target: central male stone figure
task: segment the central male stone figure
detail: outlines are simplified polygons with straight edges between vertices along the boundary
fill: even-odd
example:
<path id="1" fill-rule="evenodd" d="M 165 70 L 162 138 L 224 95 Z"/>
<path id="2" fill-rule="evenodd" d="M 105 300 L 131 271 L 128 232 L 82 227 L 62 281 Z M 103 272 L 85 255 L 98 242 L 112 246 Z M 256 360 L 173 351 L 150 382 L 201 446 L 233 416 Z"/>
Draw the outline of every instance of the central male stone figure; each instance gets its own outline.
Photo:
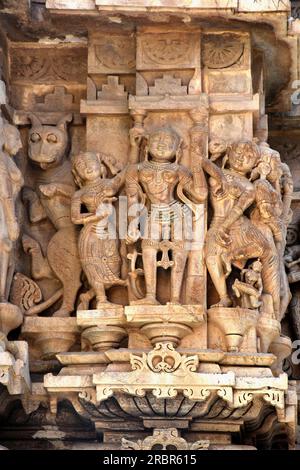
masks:
<path id="1" fill-rule="evenodd" d="M 171 128 L 161 128 L 153 131 L 147 138 L 147 144 L 145 150 L 145 160 L 128 168 L 126 180 L 126 192 L 128 198 L 130 225 L 127 243 L 133 244 L 143 237 L 141 244 L 144 274 L 145 274 L 146 292 L 145 298 L 131 303 L 147 304 L 154 305 L 159 303 L 156 298 L 157 276 L 157 267 L 171 268 L 171 292 L 170 303 L 179 304 L 184 273 L 188 252 L 185 236 L 184 223 L 185 208 L 183 203 L 193 211 L 194 205 L 202 203 L 207 199 L 207 188 L 204 174 L 201 167 L 197 172 L 197 178 L 194 178 L 190 170 L 179 163 L 182 141 L 177 133 Z M 133 219 L 135 204 L 143 204 L 147 210 L 144 227 L 144 233 L 139 233 L 139 219 Z M 133 128 L 130 135 L 132 150 L 137 150 L 143 136 Z M 159 251 L 162 257 L 157 261 Z"/>

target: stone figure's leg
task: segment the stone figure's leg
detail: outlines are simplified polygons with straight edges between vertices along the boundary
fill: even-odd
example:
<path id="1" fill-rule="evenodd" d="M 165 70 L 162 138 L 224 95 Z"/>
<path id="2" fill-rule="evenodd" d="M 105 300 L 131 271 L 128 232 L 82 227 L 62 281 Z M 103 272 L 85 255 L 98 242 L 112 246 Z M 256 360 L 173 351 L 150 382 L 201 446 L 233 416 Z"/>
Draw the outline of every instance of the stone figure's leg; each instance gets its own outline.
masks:
<path id="1" fill-rule="evenodd" d="M 171 269 L 171 297 L 170 302 L 176 304 L 180 304 L 180 297 L 183 279 L 185 267 L 187 259 L 187 254 L 184 249 L 180 250 L 173 250 L 173 258 L 174 264 Z"/>
<path id="2" fill-rule="evenodd" d="M 293 293 L 291 302 L 289 306 L 289 310 L 291 317 L 291 321 L 293 330 L 294 338 L 300 340 L 300 292 L 298 291 L 293 292 Z"/>
<path id="3" fill-rule="evenodd" d="M 149 303 L 154 304 L 158 304 L 158 301 L 156 299 L 157 274 L 157 249 L 153 247 L 149 246 L 145 246 L 142 251 L 142 255 L 144 271 L 145 275 L 146 291 L 146 295 L 145 300 Z"/>
<path id="4" fill-rule="evenodd" d="M 232 302 L 228 295 L 227 287 L 226 282 L 226 276 L 224 272 L 224 268 L 223 261 L 220 255 L 212 256 L 214 255 L 210 255 L 206 257 L 206 264 L 212 281 L 219 295 L 220 299 L 219 303 L 216 306 L 230 307 L 232 304 Z"/>
<path id="5" fill-rule="evenodd" d="M 93 288 L 90 289 L 90 290 L 86 292 L 81 294 L 79 298 L 78 310 L 88 310 L 89 308 L 90 301 L 95 297 L 95 292 Z"/>
<path id="6" fill-rule="evenodd" d="M 275 318 L 279 320 L 280 314 L 280 265 L 278 256 L 277 251 L 272 250 L 269 246 L 266 246 L 261 257 L 262 267 L 262 277 L 264 293 L 272 295 Z"/>
<path id="7" fill-rule="evenodd" d="M 47 253 L 49 263 L 53 271 L 62 284 L 64 293 L 63 294 L 63 302 L 61 308 L 53 315 L 61 317 L 70 316 L 74 308 L 76 297 L 81 283 L 80 279 L 81 271 L 81 264 L 79 258 L 77 246 L 77 238 L 75 230 L 71 227 L 69 228 L 61 229 L 55 234 L 49 243 Z"/>
<path id="8" fill-rule="evenodd" d="M 0 242 L 1 249 L 0 262 L 0 302 L 4 302 L 7 300 L 6 297 L 7 277 L 9 265 L 10 255 L 12 248 L 12 242 L 7 238 L 3 238 Z"/>
<path id="9" fill-rule="evenodd" d="M 289 285 L 288 278 L 286 273 L 284 263 L 282 259 L 280 262 L 280 282 L 281 286 L 280 301 L 280 320 L 284 317 L 286 312 L 288 308 L 288 306 L 292 298 L 292 296 Z"/>
<path id="10" fill-rule="evenodd" d="M 30 254 L 31 258 L 31 274 L 34 280 L 47 279 L 53 279 L 54 277 L 53 272 L 50 267 L 47 258 L 44 257 L 42 253 L 41 248 L 38 242 L 32 238 L 27 235 L 23 235 L 22 239 L 22 243 L 24 252 Z"/>
<path id="11" fill-rule="evenodd" d="M 228 274 L 228 270 L 224 263 L 223 255 L 225 251 L 224 249 L 220 247 L 216 240 L 216 234 L 217 228 L 213 226 L 207 233 L 205 243 L 205 260 L 207 268 L 214 286 L 219 296 L 220 300 L 216 307 L 219 306 L 229 307 L 233 304 L 228 294 L 226 282 L 226 278 Z"/>
<path id="12" fill-rule="evenodd" d="M 146 295 L 144 298 L 131 302 L 136 305 L 141 304 L 158 305 L 159 303 L 156 298 L 157 274 L 157 247 L 146 244 L 143 244 L 142 249 L 142 254 L 144 274 L 145 278 L 146 290 Z"/>

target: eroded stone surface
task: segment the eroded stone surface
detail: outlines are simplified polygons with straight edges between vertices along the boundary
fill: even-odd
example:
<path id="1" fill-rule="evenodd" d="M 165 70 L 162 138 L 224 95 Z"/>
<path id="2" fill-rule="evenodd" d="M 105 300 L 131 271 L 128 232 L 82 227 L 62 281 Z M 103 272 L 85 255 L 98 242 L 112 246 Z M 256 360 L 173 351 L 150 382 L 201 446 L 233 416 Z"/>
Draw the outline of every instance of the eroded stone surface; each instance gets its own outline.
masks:
<path id="1" fill-rule="evenodd" d="M 289 0 L 193 0 L 188 2 L 133 0 L 48 0 L 44 3 L 12 3 L 5 16 L 0 11 L 3 65 L 0 100 L 3 104 L 0 120 L 0 200 L 0 381 L 7 414 L 18 395 L 28 419 L 28 428 L 38 415 L 40 424 L 30 440 L 60 448 L 82 448 L 73 442 L 80 417 L 88 435 L 86 449 L 103 433 L 104 443 L 95 447 L 105 449 L 151 449 L 154 445 L 173 446 L 179 449 L 234 449 L 232 435 L 242 435 L 239 449 L 272 448 L 280 443 L 293 448 L 296 436 L 296 383 L 287 379 L 296 373 L 292 339 L 299 338 L 299 190 L 298 134 L 297 55 L 298 51 L 297 8 L 291 21 Z M 263 420 L 267 409 L 270 419 Z"/>

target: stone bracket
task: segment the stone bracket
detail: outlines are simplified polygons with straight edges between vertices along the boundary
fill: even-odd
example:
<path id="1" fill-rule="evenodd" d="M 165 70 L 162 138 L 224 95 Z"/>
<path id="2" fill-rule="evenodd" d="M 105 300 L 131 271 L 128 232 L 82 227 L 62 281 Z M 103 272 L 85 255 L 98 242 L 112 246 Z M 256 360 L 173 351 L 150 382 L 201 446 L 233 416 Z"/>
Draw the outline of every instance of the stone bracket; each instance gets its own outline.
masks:
<path id="1" fill-rule="evenodd" d="M 14 354 L 8 351 L 0 352 L 0 383 L 6 387 L 10 395 L 17 395 L 27 393 L 31 389 L 31 384 L 29 372 L 28 349 L 27 343 L 23 341 L 13 341 L 8 343 L 8 349 L 12 350 Z"/>

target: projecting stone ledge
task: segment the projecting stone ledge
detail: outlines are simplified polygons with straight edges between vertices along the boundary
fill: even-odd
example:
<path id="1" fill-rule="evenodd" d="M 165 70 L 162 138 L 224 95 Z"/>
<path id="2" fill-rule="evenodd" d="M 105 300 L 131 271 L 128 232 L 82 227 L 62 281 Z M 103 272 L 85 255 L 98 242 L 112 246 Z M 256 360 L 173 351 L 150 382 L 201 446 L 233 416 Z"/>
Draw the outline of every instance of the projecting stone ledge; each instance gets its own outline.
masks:
<path id="1" fill-rule="evenodd" d="M 255 2 L 251 0 L 171 0 L 167 1 L 157 0 L 131 0 L 133 1 L 122 0 L 46 0 L 46 8 L 52 10 L 80 10 L 88 12 L 92 10 L 134 11 L 159 10 L 168 11 L 185 10 L 189 11 L 203 9 L 224 10 L 233 9 L 239 12 L 257 12 L 290 11 L 290 4 L 289 0 L 258 0 Z"/>
<path id="2" fill-rule="evenodd" d="M 6 343 L 6 351 L 0 351 L 0 383 L 6 387 L 10 395 L 17 395 L 29 392 L 31 385 L 29 369 L 28 346 L 25 341 L 11 341 Z"/>

